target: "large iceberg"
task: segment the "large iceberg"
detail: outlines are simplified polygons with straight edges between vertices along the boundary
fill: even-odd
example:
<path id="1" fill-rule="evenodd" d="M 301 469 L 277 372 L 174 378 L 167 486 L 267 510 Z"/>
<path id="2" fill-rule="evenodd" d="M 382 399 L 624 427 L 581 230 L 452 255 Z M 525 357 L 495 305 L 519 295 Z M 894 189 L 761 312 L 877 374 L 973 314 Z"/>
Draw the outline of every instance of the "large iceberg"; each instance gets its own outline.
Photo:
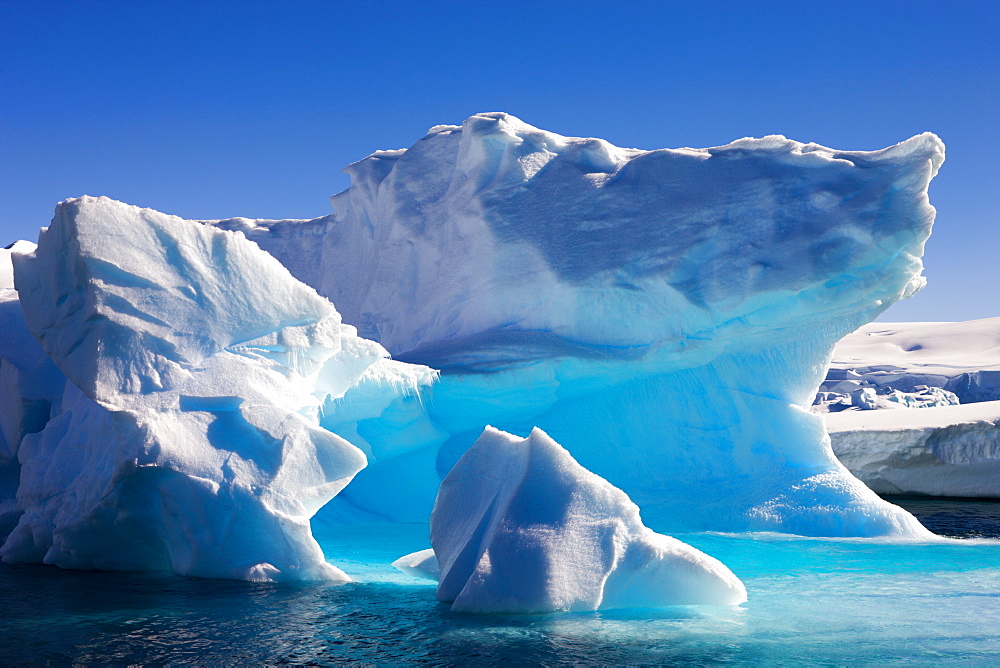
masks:
<path id="1" fill-rule="evenodd" d="M 332 199 L 335 215 L 310 221 L 209 221 L 211 225 L 240 230 L 332 301 L 363 335 L 379 341 L 398 359 L 442 369 L 442 378 L 423 398 L 426 421 L 394 408 L 379 418 L 323 425 L 348 437 L 360 433 L 378 457 L 329 508 L 336 516 L 420 521 L 429 514 L 438 482 L 477 438 L 485 423 L 518 434 L 539 426 L 567 448 L 580 463 L 628 493 L 656 530 L 769 530 L 814 535 L 924 535 L 911 515 L 875 497 L 834 458 L 821 418 L 808 412 L 837 340 L 923 286 L 921 255 L 935 215 L 926 191 L 945 155 L 939 138 L 927 133 L 874 153 L 841 151 L 773 136 L 706 149 L 638 150 L 541 131 L 505 113 L 476 114 L 459 126 L 437 126 L 409 149 L 377 152 L 348 168 L 352 187 Z"/>
<path id="2" fill-rule="evenodd" d="M 33 252 L 13 254 L 14 275 L 27 329 L 8 308 L 2 312 L 27 352 L 39 358 L 38 344 L 26 342 L 28 328 L 64 377 L 36 424 L 21 417 L 17 451 L 16 524 L 0 550 L 7 562 L 42 562 L 70 568 L 123 569 L 168 569 L 182 575 L 252 579 L 349 579 L 326 561 L 310 531 L 309 518 L 352 479 L 367 461 L 362 451 L 317 424 L 323 403 L 372 377 L 389 379 L 382 391 L 395 397 L 407 381 L 411 391 L 434 375 L 419 366 L 400 372 L 380 345 L 358 337 L 327 300 L 293 278 L 278 262 L 239 235 L 106 199 L 86 197 L 61 203 Z M 4 345 L 3 379 L 8 368 L 25 369 Z M 9 420 L 4 420 L 8 459 L 11 453 Z M 21 389 L 21 414 L 33 397 Z M 52 379 L 54 368 L 33 375 Z"/>
<path id="3" fill-rule="evenodd" d="M 808 411 L 837 340 L 923 285 L 920 256 L 935 215 L 926 191 L 944 157 L 941 141 L 929 133 L 877 152 L 843 152 L 773 136 L 713 148 L 644 151 L 545 132 L 505 114 L 477 114 L 460 126 L 436 126 L 410 149 L 379 152 L 349 167 L 352 187 L 333 198 L 334 215 L 310 221 L 189 221 L 103 199 L 83 198 L 62 203 L 36 248 L 10 249 L 16 291 L 2 287 L 3 331 L 0 412 L 0 524 L 15 525 L 0 552 L 6 561 L 51 563 L 74 568 L 164 568 L 190 575 L 263 579 L 346 578 L 323 559 L 308 522 L 428 521 L 439 485 L 489 424 L 515 434 L 542 428 L 583 466 L 630 496 L 653 531 L 777 531 L 811 535 L 927 535 L 912 515 L 878 498 L 835 459 L 822 419 Z"/>
<path id="4" fill-rule="evenodd" d="M 746 590 L 738 578 L 719 561 L 671 537 L 655 533 L 641 524 L 638 507 L 621 491 L 579 465 L 566 450 L 537 428 L 525 440 L 489 427 L 442 481 L 430 522 L 433 557 L 424 551 L 397 561 L 401 569 L 438 578 L 437 599 L 452 604 L 452 610 L 470 612 L 542 612 L 694 604 L 736 605 L 747 600 Z"/>

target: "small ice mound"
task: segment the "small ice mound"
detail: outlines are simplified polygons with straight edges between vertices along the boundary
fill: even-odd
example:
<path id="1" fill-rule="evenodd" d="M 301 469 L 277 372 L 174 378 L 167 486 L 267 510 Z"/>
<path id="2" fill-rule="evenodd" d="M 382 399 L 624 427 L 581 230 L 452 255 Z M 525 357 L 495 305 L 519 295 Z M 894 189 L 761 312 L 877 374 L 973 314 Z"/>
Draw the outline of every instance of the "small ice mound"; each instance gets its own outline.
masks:
<path id="1" fill-rule="evenodd" d="M 431 580 L 437 580 L 441 577 L 438 562 L 433 549 L 426 549 L 412 553 L 398 559 L 392 563 L 394 567 L 406 574 L 414 577 Z"/>
<path id="2" fill-rule="evenodd" d="M 623 492 L 576 462 L 569 452 L 536 427 L 525 440 L 489 426 L 442 482 L 431 518 L 431 541 L 439 570 L 438 600 L 452 603 L 452 610 L 471 612 L 540 612 L 698 604 L 736 605 L 748 600 L 744 584 L 721 562 L 673 538 L 652 532 L 642 524 L 638 507 Z M 406 572 L 426 578 L 434 569 L 426 550 L 403 558 L 395 564 Z"/>

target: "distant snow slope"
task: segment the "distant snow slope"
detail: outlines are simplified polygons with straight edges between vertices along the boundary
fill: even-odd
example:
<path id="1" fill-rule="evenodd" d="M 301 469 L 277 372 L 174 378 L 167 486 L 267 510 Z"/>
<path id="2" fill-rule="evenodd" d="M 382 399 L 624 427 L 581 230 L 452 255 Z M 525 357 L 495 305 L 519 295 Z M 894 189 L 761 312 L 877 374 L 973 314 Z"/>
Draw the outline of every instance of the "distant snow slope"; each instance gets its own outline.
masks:
<path id="1" fill-rule="evenodd" d="M 962 403 L 1000 400 L 1000 317 L 964 322 L 894 323 L 870 323 L 843 338 L 835 348 L 831 368 L 822 389 L 832 389 L 839 383 L 846 381 L 909 392 L 921 385 L 943 388 L 956 394 Z"/>
<path id="2" fill-rule="evenodd" d="M 891 411 L 842 412 L 825 416 L 834 451 L 841 462 L 872 489 L 881 494 L 899 494 L 906 493 L 961 497 L 1000 497 L 1000 400 L 972 404 L 924 409 L 906 409 Z"/>

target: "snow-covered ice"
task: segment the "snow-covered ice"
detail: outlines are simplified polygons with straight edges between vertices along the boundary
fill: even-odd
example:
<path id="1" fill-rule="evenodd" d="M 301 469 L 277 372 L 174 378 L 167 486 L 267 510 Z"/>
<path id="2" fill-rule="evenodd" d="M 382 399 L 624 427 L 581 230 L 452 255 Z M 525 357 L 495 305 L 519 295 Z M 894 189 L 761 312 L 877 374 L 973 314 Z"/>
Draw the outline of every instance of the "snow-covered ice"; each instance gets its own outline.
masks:
<path id="1" fill-rule="evenodd" d="M 811 408 L 814 412 L 839 412 L 845 410 L 867 410 L 909 408 L 929 408 L 952 405 L 960 405 L 960 401 L 954 393 L 938 387 L 919 385 L 915 387 L 913 392 L 902 392 L 889 386 L 879 388 L 864 380 L 846 379 L 837 381 L 827 381 L 821 387 L 831 385 L 830 389 L 818 392 Z"/>
<path id="2" fill-rule="evenodd" d="M 35 244 L 19 240 L 8 249 L 0 249 L 0 541 L 12 530 L 21 515 L 21 510 L 16 501 L 21 468 L 18 458 L 19 446 L 24 436 L 42 430 L 53 412 L 58 412 L 64 390 L 65 378 L 40 347 L 28 329 L 13 284 L 12 253 L 25 253 L 34 251 Z"/>
<path id="3" fill-rule="evenodd" d="M 836 346 L 827 380 L 821 389 L 839 391 L 834 387 L 845 382 L 876 388 L 912 393 L 920 387 L 941 388 L 954 393 L 962 403 L 1000 400 L 1000 316 L 972 321 L 956 322 L 870 323 L 843 338 Z"/>
<path id="4" fill-rule="evenodd" d="M 22 253 L 34 251 L 35 244 L 28 241 L 20 240 L 3 249 L 0 249 L 0 291 L 5 290 L 14 290 L 13 266 L 11 257 L 13 253 Z"/>
<path id="5" fill-rule="evenodd" d="M 472 612 L 528 612 L 582 610 L 692 604 L 736 605 L 747 600 L 746 590 L 738 578 L 719 561 L 675 539 L 655 533 L 642 524 L 637 506 L 620 490 L 578 464 L 567 451 L 537 428 L 525 440 L 488 427 L 442 482 L 431 518 L 431 539 L 439 570 L 438 599 L 452 604 L 452 610 Z M 433 574 L 433 560 L 426 550 L 396 561 L 399 567 L 414 573 Z"/>
<path id="6" fill-rule="evenodd" d="M 835 454 L 853 473 L 879 494 L 922 494 L 939 496 L 1000 498 L 1000 400 L 970 404 L 914 410 L 844 412 L 826 415 L 826 420 Z"/>
<path id="7" fill-rule="evenodd" d="M 880 494 L 919 494 L 960 497 L 1000 497 L 1000 361 L 1000 317 L 964 322 L 872 323 L 845 337 L 835 348 L 832 364 L 813 408 L 838 413 L 825 416 L 836 456 L 860 479 Z M 890 414 L 858 414 L 856 409 L 898 408 Z"/>
<path id="8" fill-rule="evenodd" d="M 943 160 L 943 145 L 929 133 L 877 152 L 844 152 L 773 136 L 714 148 L 644 151 L 542 131 L 506 114 L 475 115 L 460 126 L 437 126 L 407 150 L 379 151 L 348 168 L 352 187 L 332 199 L 336 214 L 311 221 L 213 221 L 216 226 L 242 231 L 334 302 L 363 335 L 379 340 L 398 359 L 442 369 L 442 378 L 423 398 L 429 420 L 410 420 L 406 411 L 362 422 L 358 430 L 380 455 L 325 512 L 366 521 L 377 518 L 419 522 L 429 514 L 437 484 L 488 423 L 517 434 L 539 425 L 585 466 L 627 492 L 655 530 L 773 530 L 807 534 L 864 535 L 922 532 L 911 516 L 871 495 L 833 458 L 821 419 L 808 413 L 835 341 L 923 286 L 920 257 L 934 217 L 926 188 Z"/>
<path id="9" fill-rule="evenodd" d="M 348 483 L 367 461 L 360 450 L 317 424 L 322 402 L 344 394 L 387 355 L 380 345 L 358 337 L 327 300 L 293 278 L 278 262 L 239 235 L 102 198 L 84 198 L 62 202 L 34 252 L 13 255 L 15 283 L 27 324 L 45 352 L 69 380 L 42 430 L 23 430 L 17 454 L 21 474 L 16 499 L 21 516 L 0 551 L 7 562 L 42 562 L 70 568 L 125 569 L 169 569 L 183 575 L 252 579 L 349 579 L 326 561 L 309 528 L 309 518 Z"/>

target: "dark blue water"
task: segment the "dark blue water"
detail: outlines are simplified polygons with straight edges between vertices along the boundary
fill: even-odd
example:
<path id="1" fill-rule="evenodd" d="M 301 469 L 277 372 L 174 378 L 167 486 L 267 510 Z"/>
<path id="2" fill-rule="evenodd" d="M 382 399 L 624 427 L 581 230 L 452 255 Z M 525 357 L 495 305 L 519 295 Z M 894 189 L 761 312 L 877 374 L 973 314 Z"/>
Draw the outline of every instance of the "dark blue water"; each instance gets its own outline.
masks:
<path id="1" fill-rule="evenodd" d="M 737 608 L 681 607 L 651 611 L 533 615 L 458 615 L 434 600 L 434 585 L 402 576 L 386 565 L 391 558 L 425 546 L 426 526 L 316 531 L 330 559 L 367 583 L 340 585 L 282 585 L 186 579 L 162 574 L 82 573 L 43 567 L 0 567 L 0 664 L 353 664 L 431 663 L 436 664 L 729 664 L 960 663 L 978 665 L 1000 663 L 1000 541 L 976 539 L 917 545 L 859 541 L 809 540 L 775 536 L 727 536 L 696 534 L 679 537 L 722 559 L 748 584 L 750 602 Z M 1000 536 L 1000 503 L 916 500 L 902 502 L 930 525 L 946 528 L 953 535 Z"/>
<path id="2" fill-rule="evenodd" d="M 1000 538 L 1000 499 L 975 500 L 910 496 L 885 497 L 890 501 L 905 508 L 917 517 L 925 527 L 937 534 L 957 538 Z"/>

